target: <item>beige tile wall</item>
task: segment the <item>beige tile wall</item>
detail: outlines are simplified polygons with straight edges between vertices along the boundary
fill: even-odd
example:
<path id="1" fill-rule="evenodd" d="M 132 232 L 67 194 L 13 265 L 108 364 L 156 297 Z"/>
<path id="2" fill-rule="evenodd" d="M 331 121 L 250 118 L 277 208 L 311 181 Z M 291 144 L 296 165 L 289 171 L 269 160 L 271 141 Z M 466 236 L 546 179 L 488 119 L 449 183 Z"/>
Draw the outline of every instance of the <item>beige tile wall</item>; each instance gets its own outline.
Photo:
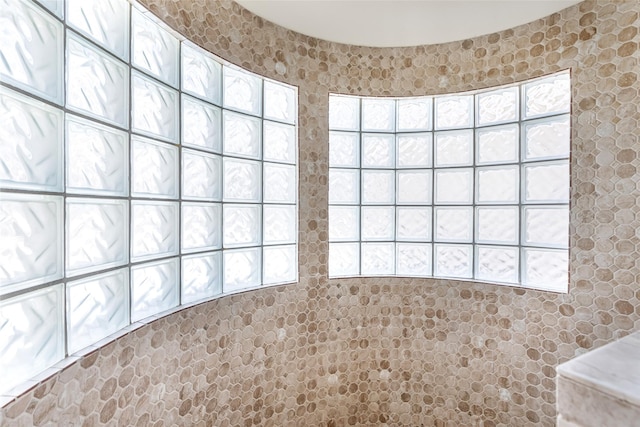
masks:
<path id="1" fill-rule="evenodd" d="M 262 75 L 299 86 L 300 135 L 300 284 L 259 290 L 214 301 L 165 317 L 101 348 L 2 408 L 0 425 L 241 426 L 324 426 L 365 425 L 414 426 L 553 426 L 555 418 L 555 365 L 640 328 L 640 140 L 640 1 L 588 1 L 534 23 L 474 39 L 433 46 L 385 49 L 341 45 L 302 36 L 267 23 L 229 0 L 143 0 L 152 10 L 184 35 L 223 58 Z M 573 72 L 572 188 L 570 293 L 563 295 L 482 284 L 422 279 L 327 279 L 328 92 L 399 96 L 456 92 L 514 82 L 568 68 Z"/>

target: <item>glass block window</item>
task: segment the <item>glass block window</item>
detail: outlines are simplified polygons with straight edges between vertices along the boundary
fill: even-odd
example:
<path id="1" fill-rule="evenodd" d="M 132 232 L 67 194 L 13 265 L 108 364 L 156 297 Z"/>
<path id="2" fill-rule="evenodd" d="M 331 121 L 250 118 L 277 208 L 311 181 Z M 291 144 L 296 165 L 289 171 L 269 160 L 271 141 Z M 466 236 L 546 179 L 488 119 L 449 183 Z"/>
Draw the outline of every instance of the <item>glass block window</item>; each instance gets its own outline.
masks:
<path id="1" fill-rule="evenodd" d="M 295 282 L 297 278 L 297 88 L 269 80 L 231 65 L 183 39 L 134 2 L 126 0 L 61 0 L 45 3 L 28 0 L 5 0 L 1 17 L 3 43 L 0 54 L 0 369 L 8 374 L 0 383 L 0 395 L 64 358 L 134 323 L 177 307 L 260 286 Z"/>
<path id="2" fill-rule="evenodd" d="M 570 120 L 570 76 L 567 71 L 510 86 L 456 95 L 414 98 L 363 98 L 330 94 L 329 213 L 329 277 L 372 276 L 406 276 L 463 279 L 562 292 L 568 291 L 568 264 Z"/>

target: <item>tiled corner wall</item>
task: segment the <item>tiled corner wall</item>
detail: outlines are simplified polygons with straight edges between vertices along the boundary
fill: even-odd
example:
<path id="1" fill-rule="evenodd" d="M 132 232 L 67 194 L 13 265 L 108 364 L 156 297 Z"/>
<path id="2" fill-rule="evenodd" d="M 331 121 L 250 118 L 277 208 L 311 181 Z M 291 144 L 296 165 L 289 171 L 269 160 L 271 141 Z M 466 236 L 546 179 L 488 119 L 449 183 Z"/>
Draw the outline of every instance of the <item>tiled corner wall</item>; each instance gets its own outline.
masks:
<path id="1" fill-rule="evenodd" d="M 300 284 L 258 290 L 221 299 L 175 313 L 134 331 L 88 355 L 4 407 L 0 412 L 0 425 L 240 426 L 434 425 L 439 426 L 553 426 L 555 422 L 555 368 L 557 364 L 640 328 L 640 20 L 640 1 L 587 1 L 529 25 L 473 39 L 434 46 L 382 49 L 341 45 L 305 37 L 267 23 L 229 0 L 143 0 L 151 10 L 184 35 L 223 58 L 262 75 L 299 86 L 300 186 Z M 557 294 L 488 285 L 439 280 L 390 278 L 327 280 L 328 93 L 404 96 L 455 92 L 509 83 L 569 68 L 572 72 L 573 100 L 570 294 Z"/>

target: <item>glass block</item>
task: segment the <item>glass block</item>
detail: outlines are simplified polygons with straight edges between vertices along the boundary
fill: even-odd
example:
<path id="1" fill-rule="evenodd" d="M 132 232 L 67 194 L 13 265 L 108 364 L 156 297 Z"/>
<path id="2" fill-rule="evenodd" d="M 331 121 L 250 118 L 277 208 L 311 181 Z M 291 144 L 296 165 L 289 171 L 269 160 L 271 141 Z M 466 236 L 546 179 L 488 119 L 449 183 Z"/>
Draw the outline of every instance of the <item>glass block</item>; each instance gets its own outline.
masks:
<path id="1" fill-rule="evenodd" d="M 435 98 L 435 129 L 469 128 L 473 126 L 474 119 L 473 114 L 473 95 L 462 95 L 458 96 L 444 96 Z"/>
<path id="2" fill-rule="evenodd" d="M 530 118 L 538 116 L 569 112 L 571 105 L 571 87 L 570 76 L 568 72 L 562 72 L 549 77 L 544 78 L 525 84 L 523 88 L 524 94 L 524 113 L 526 118 Z"/>
<path id="3" fill-rule="evenodd" d="M 127 196 L 129 189 L 129 135 L 125 132 L 66 114 L 67 139 L 67 155 L 66 182 L 67 192 Z"/>
<path id="4" fill-rule="evenodd" d="M 186 304 L 213 297 L 222 293 L 221 260 L 221 252 L 214 252 L 206 254 L 188 256 L 182 257 L 182 273 L 181 300 L 182 304 Z"/>
<path id="5" fill-rule="evenodd" d="M 263 163 L 264 179 L 264 202 L 269 203 L 273 202 L 278 203 L 296 203 L 296 198 L 297 183 L 296 176 L 296 170 L 295 166 L 284 165 L 269 163 Z"/>
<path id="6" fill-rule="evenodd" d="M 397 171 L 398 188 L 397 193 L 397 204 L 430 204 L 432 200 L 432 172 L 429 170 L 406 170 L 402 171 Z"/>
<path id="7" fill-rule="evenodd" d="M 432 248 L 430 244 L 404 243 L 396 243 L 396 275 L 401 276 L 412 276 L 423 277 L 432 275 Z"/>
<path id="8" fill-rule="evenodd" d="M 132 167 L 132 195 L 145 197 L 154 196 L 161 196 L 171 198 L 177 198 L 179 180 L 178 147 L 144 138 L 132 136 L 132 157 L 131 161 Z"/>
<path id="9" fill-rule="evenodd" d="M 131 321 L 135 322 L 170 309 L 179 305 L 179 290 L 180 270 L 178 257 L 173 259 L 139 265 L 131 268 Z"/>
<path id="10" fill-rule="evenodd" d="M 276 244 L 295 243 L 297 239 L 297 222 L 296 207 L 289 205 L 263 205 L 263 244 Z"/>
<path id="11" fill-rule="evenodd" d="M 569 157 L 570 151 L 570 115 L 566 115 L 555 118 L 537 120 L 523 123 L 524 133 L 523 137 L 524 139 L 525 148 L 524 152 L 525 160 L 533 160 Z"/>
<path id="12" fill-rule="evenodd" d="M 360 199 L 359 195 L 360 177 L 360 172 L 356 170 L 335 169 L 331 168 L 329 171 L 329 204 L 358 204 Z"/>
<path id="13" fill-rule="evenodd" d="M 289 283 L 297 281 L 297 264 L 298 262 L 295 244 L 290 246 L 276 246 L 263 248 L 263 284 Z"/>
<path id="14" fill-rule="evenodd" d="M 431 130 L 432 102 L 432 98 L 415 98 L 413 99 L 399 99 L 397 103 L 398 131 Z"/>
<path id="15" fill-rule="evenodd" d="M 358 133 L 330 131 L 329 136 L 329 163 L 330 167 L 359 167 L 360 163 L 360 134 Z"/>
<path id="16" fill-rule="evenodd" d="M 177 143 L 178 135 L 178 122 L 179 110 L 178 93 L 174 90 L 168 87 L 158 84 L 133 70 L 132 83 L 133 87 L 132 112 L 132 130 Z"/>
<path id="17" fill-rule="evenodd" d="M 329 243 L 329 277 L 340 277 L 355 276 L 359 275 L 360 267 L 360 243 Z"/>
<path id="18" fill-rule="evenodd" d="M 181 246 L 183 252 L 199 251 L 220 248 L 222 241 L 222 209 L 220 204 L 190 203 L 182 203 L 181 227 L 181 237 L 182 241 Z"/>
<path id="19" fill-rule="evenodd" d="M 395 148 L 395 140 L 394 135 L 372 134 L 362 134 L 362 167 L 365 168 L 370 167 L 389 168 L 393 168 L 395 164 L 394 154 Z"/>
<path id="20" fill-rule="evenodd" d="M 261 248 L 250 248 L 248 249 L 229 250 L 223 252 L 224 262 L 224 284 L 223 289 L 225 293 L 231 292 L 244 289 L 257 287 L 261 285 Z"/>
<path id="21" fill-rule="evenodd" d="M 362 98 L 362 131 L 370 131 L 393 132 L 395 128 L 395 100 L 389 99 Z"/>
<path id="22" fill-rule="evenodd" d="M 179 52 L 180 44 L 177 38 L 175 37 L 160 24 L 154 20 L 150 18 L 151 14 L 147 12 L 141 12 L 134 7 L 132 10 L 132 65 L 146 71 L 160 80 L 174 87 L 178 87 L 179 77 Z"/>
<path id="23" fill-rule="evenodd" d="M 434 263 L 435 269 L 434 276 L 448 278 L 472 278 L 472 245 L 454 245 L 436 244 L 434 249 L 435 251 L 435 258 Z"/>
<path id="24" fill-rule="evenodd" d="M 519 216 L 517 207 L 476 207 L 476 241 L 482 243 L 518 244 L 519 228 Z"/>
<path id="25" fill-rule="evenodd" d="M 0 267 L 0 293 L 4 293 L 34 285 L 48 282 L 63 277 L 63 197 L 37 195 L 31 196 L 6 193 L 0 193 Z"/>
<path id="26" fill-rule="evenodd" d="M 30 1 L 16 0 L 5 0 L 2 8 L 3 12 L 0 16 L 0 38 L 2 45 L 0 52 L 0 75 L 3 80 L 60 105 L 64 102 L 63 96 L 64 70 L 64 25 Z"/>
<path id="27" fill-rule="evenodd" d="M 224 90 L 223 94 L 225 107 L 235 109 L 255 115 L 260 115 L 262 106 L 262 79 L 250 73 L 225 66 L 223 69 L 223 74 Z"/>
<path id="28" fill-rule="evenodd" d="M 178 250 L 179 204 L 171 202 L 152 202 L 132 201 L 132 241 L 131 250 L 133 262 L 177 254 Z"/>
<path id="29" fill-rule="evenodd" d="M 568 161 L 559 163 L 546 163 L 524 166 L 525 189 L 524 200 L 527 203 L 544 202 L 554 202 L 569 203 L 570 177 Z"/>
<path id="30" fill-rule="evenodd" d="M 261 151 L 260 147 L 261 143 L 261 124 L 260 119 L 240 114 L 224 111 L 224 150 L 225 154 L 237 155 L 256 159 L 260 158 Z"/>
<path id="31" fill-rule="evenodd" d="M 523 244 L 534 246 L 568 248 L 569 239 L 568 233 L 569 229 L 569 207 L 525 207 L 523 212 L 524 220 L 524 227 Z"/>
<path id="32" fill-rule="evenodd" d="M 519 157 L 519 127 L 516 123 L 511 125 L 507 125 L 481 129 L 476 130 L 477 146 L 477 164 L 512 163 L 517 162 Z"/>
<path id="33" fill-rule="evenodd" d="M 28 189 L 50 191 L 61 191 L 63 186 L 63 143 L 64 137 L 63 112 L 46 104 L 32 99 L 0 86 L 0 186 L 6 188 Z"/>
<path id="34" fill-rule="evenodd" d="M 460 166 L 472 165 L 473 161 L 473 130 L 464 130 L 462 131 L 441 132 L 435 133 L 435 167 Z"/>
<path id="35" fill-rule="evenodd" d="M 568 288 L 568 250 L 546 250 L 527 248 L 523 248 L 523 274 L 522 281 L 524 286 L 553 291 L 558 292 L 567 292 Z"/>
<path id="36" fill-rule="evenodd" d="M 67 23 L 103 47 L 124 60 L 128 61 L 129 45 L 129 3 L 125 0 L 67 0 Z"/>
<path id="37" fill-rule="evenodd" d="M 435 170 L 435 203 L 440 204 L 471 204 L 473 197 L 473 169 L 457 169 L 455 170 Z"/>
<path id="38" fill-rule="evenodd" d="M 359 233 L 360 229 L 360 208 L 356 206 L 329 206 L 329 241 L 356 241 L 360 239 Z"/>
<path id="39" fill-rule="evenodd" d="M 516 247 L 498 247 L 476 246 L 476 253 L 477 262 L 476 273 L 476 279 L 492 282 L 518 284 L 519 258 L 519 249 Z"/>
<path id="40" fill-rule="evenodd" d="M 262 188 L 261 183 L 260 163 L 252 161 L 228 158 L 223 158 L 224 168 L 224 189 L 223 196 L 225 201 L 252 201 L 259 202 L 261 197 L 261 192 Z"/>
<path id="41" fill-rule="evenodd" d="M 395 272 L 395 243 L 362 243 L 361 248 L 361 275 L 366 276 L 389 275 L 393 275 Z"/>
<path id="42" fill-rule="evenodd" d="M 218 105 L 220 104 L 222 75 L 222 65 L 207 52 L 200 48 L 187 42 L 183 41 L 181 45 L 182 77 L 182 90 L 196 96 Z"/>
<path id="43" fill-rule="evenodd" d="M 39 3 L 44 7 L 48 9 L 57 16 L 62 19 L 64 16 L 64 1 L 58 0 L 39 0 Z"/>
<path id="44" fill-rule="evenodd" d="M 348 97 L 336 95 L 329 95 L 329 129 L 334 130 L 360 130 L 360 99 L 356 97 Z"/>
<path id="45" fill-rule="evenodd" d="M 425 207 L 397 207 L 397 222 L 396 239 L 404 241 L 427 241 L 431 240 L 432 218 L 432 213 L 431 208 Z"/>
<path id="46" fill-rule="evenodd" d="M 518 192 L 519 176 L 518 165 L 499 167 L 487 168 L 480 168 L 476 169 L 477 177 L 477 190 L 476 199 L 477 203 L 495 203 L 499 204 L 518 203 Z"/>
<path id="47" fill-rule="evenodd" d="M 362 170 L 362 204 L 394 204 L 395 200 L 395 171 L 368 170 Z"/>
<path id="48" fill-rule="evenodd" d="M 221 156 L 186 149 L 182 149 L 182 197 L 186 199 L 190 199 L 213 200 L 217 201 L 221 199 Z"/>
<path id="49" fill-rule="evenodd" d="M 435 207 L 435 240 L 443 242 L 471 242 L 473 237 L 473 207 L 453 207 L 449 208 Z"/>
<path id="50" fill-rule="evenodd" d="M 395 227 L 395 210 L 393 206 L 387 207 L 361 207 L 362 214 L 361 227 L 362 227 L 361 236 L 362 241 L 388 241 L 394 239 Z"/>
<path id="51" fill-rule="evenodd" d="M 420 134 L 401 134 L 397 135 L 397 168 L 428 167 L 432 166 L 432 133 L 422 133 Z"/>
<path id="52" fill-rule="evenodd" d="M 186 146 L 193 146 L 210 151 L 220 152 L 222 147 L 221 122 L 221 112 L 219 108 L 215 107 L 191 97 L 182 95 L 182 144 Z"/>
<path id="53" fill-rule="evenodd" d="M 260 205 L 245 205 L 225 204 L 223 208 L 223 235 L 224 247 L 255 246 L 260 244 Z"/>
<path id="54" fill-rule="evenodd" d="M 495 123 L 512 122 L 518 120 L 519 112 L 518 91 L 519 87 L 510 87 L 512 88 L 500 89 L 482 93 L 476 95 L 477 99 L 477 122 L 478 126 L 482 126 Z"/>
<path id="55" fill-rule="evenodd" d="M 296 163 L 296 151 L 297 143 L 295 126 L 286 125 L 265 120 L 263 123 L 263 159 L 269 161 L 274 161 L 288 163 Z"/>
<path id="56" fill-rule="evenodd" d="M 67 339 L 68 353 L 72 354 L 116 332 L 129 324 L 129 268 L 124 268 L 119 270 L 77 281 L 68 283 L 66 288 L 67 296 Z"/>
<path id="57" fill-rule="evenodd" d="M 64 298 L 62 285 L 56 285 L 8 299 L 0 300 L 0 364 L 3 368 L 2 379 L 0 386 L 0 395 L 50 367 L 65 357 L 64 334 Z"/>
<path id="58" fill-rule="evenodd" d="M 294 87 L 264 80 L 264 117 L 289 123 L 296 123 L 296 118 L 297 94 Z"/>

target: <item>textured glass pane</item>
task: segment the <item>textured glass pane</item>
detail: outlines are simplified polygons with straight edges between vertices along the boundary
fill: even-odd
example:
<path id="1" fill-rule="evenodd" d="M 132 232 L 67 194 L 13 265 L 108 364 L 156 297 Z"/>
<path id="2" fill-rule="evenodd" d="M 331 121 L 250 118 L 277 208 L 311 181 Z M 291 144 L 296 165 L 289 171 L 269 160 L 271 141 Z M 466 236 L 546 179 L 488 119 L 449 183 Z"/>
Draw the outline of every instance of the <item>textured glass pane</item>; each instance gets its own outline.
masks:
<path id="1" fill-rule="evenodd" d="M 247 246 L 254 246 L 260 244 L 260 205 L 239 205 L 225 204 L 223 208 L 223 222 L 224 247 Z"/>
<path id="2" fill-rule="evenodd" d="M 566 250 L 542 250 L 525 248 L 523 259 L 524 264 L 523 273 L 523 284 L 527 286 L 560 292 L 567 292 L 568 284 L 568 254 Z"/>
<path id="3" fill-rule="evenodd" d="M 571 91 L 570 76 L 568 72 L 565 72 L 545 78 L 524 85 L 525 101 L 525 114 L 527 118 L 542 115 L 565 112 L 569 112 L 571 104 Z"/>
<path id="4" fill-rule="evenodd" d="M 477 140 L 477 162 L 480 164 L 485 164 L 514 162 L 518 162 L 519 140 L 519 128 L 517 124 L 476 130 L 476 134 Z"/>
<path id="5" fill-rule="evenodd" d="M 221 160 L 220 156 L 203 153 L 186 149 L 182 149 L 182 197 L 185 198 L 211 200 L 220 200 L 221 196 Z"/>
<path id="6" fill-rule="evenodd" d="M 263 247 L 263 263 L 264 273 L 263 284 L 269 284 L 293 282 L 297 280 L 297 265 L 296 246 L 287 246 Z"/>
<path id="7" fill-rule="evenodd" d="M 487 247 L 479 246 L 477 249 L 477 269 L 476 278 L 493 282 L 518 283 L 518 266 L 519 252 L 518 248 L 510 247 Z"/>
<path id="8" fill-rule="evenodd" d="M 182 90 L 205 99 L 218 105 L 220 104 L 221 80 L 221 64 L 210 56 L 206 51 L 188 43 L 183 42 L 181 46 L 182 66 Z"/>
<path id="9" fill-rule="evenodd" d="M 435 134 L 435 167 L 452 166 L 460 166 L 471 165 L 473 161 L 473 130 L 463 130 L 465 131 L 441 132 Z"/>
<path id="10" fill-rule="evenodd" d="M 2 377 L 0 384 L 0 394 L 27 380 L 61 360 L 65 357 L 64 338 L 64 298 L 61 284 L 48 288 L 25 294 L 6 300 L 0 301 L 0 364 L 3 368 Z"/>
<path id="11" fill-rule="evenodd" d="M 136 131 L 172 141 L 176 142 L 178 138 L 178 96 L 177 92 L 165 86 L 160 85 L 145 77 L 133 71 L 132 83 L 133 87 L 132 116 L 133 120 L 132 129 Z"/>
<path id="12" fill-rule="evenodd" d="M 431 208 L 401 207 L 397 207 L 397 240 L 412 241 L 427 241 L 431 240 L 432 217 Z"/>
<path id="13" fill-rule="evenodd" d="M 473 208 L 469 207 L 457 208 L 437 208 L 435 210 L 435 240 L 447 242 L 471 242 L 473 231 Z"/>
<path id="14" fill-rule="evenodd" d="M 359 274 L 360 268 L 360 256 L 359 243 L 329 243 L 329 276 L 334 277 L 355 276 Z"/>
<path id="15" fill-rule="evenodd" d="M 329 206 L 329 241 L 355 241 L 359 240 L 360 221 L 360 209 L 356 206 Z"/>
<path id="16" fill-rule="evenodd" d="M 382 275 L 392 275 L 395 271 L 395 243 L 363 243 L 361 246 L 361 274 L 365 276 Z"/>
<path id="17" fill-rule="evenodd" d="M 262 96 L 262 80 L 258 77 L 252 74 L 238 70 L 225 66 L 223 69 L 224 93 L 224 106 L 228 108 L 232 108 L 256 115 L 261 114 Z"/>
<path id="18" fill-rule="evenodd" d="M 295 243 L 297 236 L 296 230 L 297 226 L 296 206 L 263 205 L 263 244 L 291 243 Z"/>
<path id="19" fill-rule="evenodd" d="M 473 170 L 469 169 L 461 169 L 457 170 L 436 170 L 435 175 L 435 184 L 436 190 L 435 199 L 435 203 L 440 204 L 471 204 L 473 195 L 472 185 L 473 177 Z"/>
<path id="20" fill-rule="evenodd" d="M 393 132 L 395 128 L 395 100 L 364 98 L 362 100 L 362 110 L 363 130 L 368 131 L 380 131 Z"/>
<path id="21" fill-rule="evenodd" d="M 195 146 L 211 151 L 220 152 L 222 144 L 221 139 L 221 114 L 220 109 L 190 97 L 182 95 L 182 145 Z"/>
<path id="22" fill-rule="evenodd" d="M 457 96 L 439 97 L 435 98 L 435 119 L 436 129 L 459 128 L 465 128 L 473 126 L 473 95 L 465 95 L 461 96 Z"/>
<path id="23" fill-rule="evenodd" d="M 567 248 L 569 239 L 568 237 L 569 223 L 569 211 L 568 207 L 526 207 L 524 210 L 524 245 L 560 247 Z"/>
<path id="24" fill-rule="evenodd" d="M 64 16 L 64 1 L 58 0 L 39 0 L 39 3 L 44 7 L 48 9 L 57 16 L 61 18 L 65 17 Z"/>
<path id="25" fill-rule="evenodd" d="M 396 247 L 397 251 L 396 270 L 396 275 L 401 276 L 431 276 L 432 249 L 430 244 L 397 243 Z"/>
<path id="26" fill-rule="evenodd" d="M 525 202 L 563 202 L 567 203 L 569 200 L 570 178 L 568 161 L 561 163 L 554 163 L 534 165 L 529 165 L 524 167 L 525 188 L 525 193 L 524 198 Z"/>
<path id="27" fill-rule="evenodd" d="M 247 249 L 224 251 L 224 292 L 231 292 L 238 290 L 260 286 L 261 282 L 261 263 L 260 248 Z"/>
<path id="28" fill-rule="evenodd" d="M 395 210 L 393 206 L 387 207 L 362 207 L 362 235 L 361 237 L 362 241 L 379 240 L 384 240 L 388 241 L 394 239 L 395 225 L 395 217 L 394 219 Z"/>
<path id="29" fill-rule="evenodd" d="M 264 173 L 264 202 L 289 203 L 295 203 L 296 199 L 296 192 L 297 186 L 295 166 L 291 166 L 267 163 L 263 163 Z"/>
<path id="30" fill-rule="evenodd" d="M 435 271 L 434 276 L 439 277 L 468 278 L 472 277 L 472 245 L 443 245 L 435 244 Z"/>
<path id="31" fill-rule="evenodd" d="M 83 348 L 95 343 L 119 330 L 129 324 L 129 275 L 128 268 L 118 270 L 102 275 L 94 276 L 88 279 L 67 283 L 67 329 L 68 353 L 72 354 Z"/>
<path id="32" fill-rule="evenodd" d="M 145 264 L 131 268 L 131 321 L 135 322 L 148 317 L 177 306 L 179 303 L 179 260 L 176 258 L 168 260 L 154 263 Z"/>
<path id="33" fill-rule="evenodd" d="M 517 203 L 518 199 L 518 166 L 507 166 L 509 167 L 481 168 L 477 168 L 477 203 Z"/>
<path id="34" fill-rule="evenodd" d="M 66 123 L 67 129 L 67 192 L 109 194 L 124 196 L 128 195 L 129 186 L 128 169 L 129 164 L 128 133 L 72 116 L 68 114 Z"/>
<path id="35" fill-rule="evenodd" d="M 64 56 L 63 49 L 64 41 L 62 24 L 31 2 L 18 0 L 1 0 L 0 5 L 0 40 L 2 40 L 2 49 L 0 49 L 0 76 L 19 87 L 43 97 L 57 104 L 63 104 L 63 86 L 64 76 L 63 72 Z"/>
<path id="36" fill-rule="evenodd" d="M 399 131 L 410 130 L 431 130 L 431 114 L 432 98 L 416 98 L 418 99 L 397 100 L 398 129 Z"/>
<path id="37" fill-rule="evenodd" d="M 362 170 L 362 185 L 363 189 L 362 200 L 362 204 L 393 204 L 395 200 L 395 175 L 394 171 Z"/>
<path id="38" fill-rule="evenodd" d="M 350 170 L 330 169 L 329 174 L 329 203 L 350 204 L 358 204 L 360 199 L 359 196 L 360 172 L 357 170 Z"/>
<path id="39" fill-rule="evenodd" d="M 261 189 L 260 163 L 256 162 L 229 158 L 224 158 L 224 201 L 260 201 L 262 187 Z"/>
<path id="40" fill-rule="evenodd" d="M 125 0 L 67 0 L 67 22 L 105 48 L 124 60 L 128 60 L 129 36 L 129 3 Z"/>
<path id="41" fill-rule="evenodd" d="M 507 88 L 483 93 L 477 95 L 478 109 L 477 114 L 479 126 L 495 123 L 513 121 L 518 119 L 519 106 L 518 99 L 518 87 Z"/>
<path id="42" fill-rule="evenodd" d="M 528 160 L 563 157 L 568 157 L 570 152 L 570 116 L 566 115 L 558 118 L 538 120 L 524 123 L 525 159 Z"/>
<path id="43" fill-rule="evenodd" d="M 395 146 L 395 140 L 394 135 L 366 134 L 362 134 L 362 167 L 375 167 L 392 168 L 395 164 L 394 156 Z"/>
<path id="44" fill-rule="evenodd" d="M 280 84 L 268 81 L 264 81 L 264 114 L 265 118 L 273 119 L 290 123 L 295 123 L 296 119 L 296 107 L 297 101 L 296 92 L 293 87 Z"/>
<path id="45" fill-rule="evenodd" d="M 224 152 L 227 154 L 233 154 L 256 159 L 260 157 L 260 145 L 261 141 L 260 130 L 260 119 L 227 111 L 224 111 Z"/>
<path id="46" fill-rule="evenodd" d="M 425 133 L 423 134 L 403 134 L 397 135 L 397 166 L 401 168 L 410 167 L 430 167 L 432 164 L 432 133 Z"/>
<path id="47" fill-rule="evenodd" d="M 62 197 L 40 196 L 31 196 L 3 193 L 0 198 L 0 293 L 8 292 L 15 288 L 21 288 L 31 285 L 43 283 L 60 278 L 63 274 L 63 202 Z"/>
<path id="48" fill-rule="evenodd" d="M 134 8 L 132 10 L 132 64 L 148 72 L 162 81 L 172 86 L 177 87 L 178 83 L 179 67 L 179 41 L 172 35 L 158 24 L 149 18 L 150 14 L 141 12 Z"/>
<path id="49" fill-rule="evenodd" d="M 356 133 L 338 132 L 332 131 L 329 135 L 329 163 L 330 167 L 358 167 L 360 163 L 360 152 L 359 148 L 360 144 L 360 134 Z"/>
<path id="50" fill-rule="evenodd" d="M 128 215 L 128 202 L 123 200 L 82 199 L 68 198 L 67 203 L 66 234 L 66 247 L 67 253 L 66 266 L 67 276 L 80 274 L 125 264 L 128 260 L 127 254 L 129 226 Z"/>
<path id="51" fill-rule="evenodd" d="M 4 88 L 0 87 L 0 186 L 7 188 L 38 189 L 50 191 L 61 191 L 63 183 L 63 142 L 64 132 L 62 111 Z"/>
<path id="52" fill-rule="evenodd" d="M 182 284 L 181 288 L 182 296 L 182 303 L 185 304 L 222 294 L 221 263 L 221 252 L 215 252 L 210 254 L 187 256 L 182 258 Z"/>
<path id="53" fill-rule="evenodd" d="M 432 178 L 432 172 L 429 170 L 422 170 L 418 171 L 397 171 L 398 182 L 397 204 L 431 204 Z"/>
<path id="54" fill-rule="evenodd" d="M 476 217 L 477 222 L 476 229 L 476 238 L 479 243 L 497 243 L 518 244 L 519 216 L 517 207 L 478 207 Z"/>
<path id="55" fill-rule="evenodd" d="M 175 254 L 178 252 L 178 203 L 150 202 L 140 202 L 134 201 L 132 204 L 132 243 L 131 247 L 132 257 L 132 261 L 137 261 Z"/>
<path id="56" fill-rule="evenodd" d="M 329 98 L 329 128 L 333 130 L 358 130 L 360 127 L 360 99 L 353 97 L 349 97 L 330 95 Z"/>
<path id="57" fill-rule="evenodd" d="M 268 160 L 289 163 L 296 163 L 296 148 L 297 144 L 296 137 L 296 130 L 294 126 L 285 125 L 264 120 L 263 125 L 263 156 L 264 160 Z"/>
<path id="58" fill-rule="evenodd" d="M 172 198 L 176 198 L 178 194 L 178 148 L 172 145 L 157 142 L 144 138 L 134 136 L 132 139 L 132 194 L 135 196 L 162 196 Z"/>
<path id="59" fill-rule="evenodd" d="M 182 203 L 182 230 L 181 234 L 182 238 L 182 251 L 190 251 L 221 248 L 222 226 L 222 210 L 220 204 L 188 203 Z"/>

